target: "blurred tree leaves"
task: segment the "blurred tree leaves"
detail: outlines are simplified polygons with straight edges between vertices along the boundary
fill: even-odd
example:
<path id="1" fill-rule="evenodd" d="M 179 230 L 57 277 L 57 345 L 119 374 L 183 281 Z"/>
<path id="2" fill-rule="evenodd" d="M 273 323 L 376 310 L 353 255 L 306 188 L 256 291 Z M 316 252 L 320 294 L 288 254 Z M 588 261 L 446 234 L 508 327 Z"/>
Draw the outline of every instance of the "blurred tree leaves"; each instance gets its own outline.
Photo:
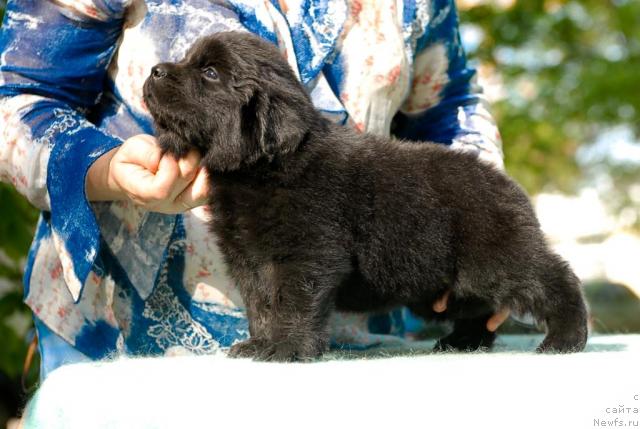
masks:
<path id="1" fill-rule="evenodd" d="M 458 0 L 462 23 L 481 35 L 476 51 L 471 53 L 486 69 L 499 74 L 505 89 L 504 97 L 493 103 L 493 112 L 498 122 L 504 141 L 505 160 L 508 171 L 532 193 L 544 190 L 574 191 L 588 179 L 587 166 L 578 164 L 575 156 L 580 146 L 591 143 L 602 134 L 620 125 L 629 127 L 638 139 L 640 132 L 640 83 L 640 0 L 519 0 L 503 1 Z M 616 182 L 615 190 L 622 194 L 639 179 L 637 165 L 609 163 L 607 172 Z M 631 201 L 618 198 L 618 209 Z M 625 169 L 625 174 L 615 174 L 619 168 Z"/>
<path id="2" fill-rule="evenodd" d="M 12 379 L 16 379 L 21 375 L 28 345 L 26 336 L 22 329 L 16 327 L 13 322 L 19 319 L 22 326 L 24 320 L 30 321 L 30 313 L 26 307 L 22 302 L 22 295 L 21 290 L 16 288 L 6 293 L 0 297 L 0 338 L 2 338 L 2 353 L 0 353 L 0 371 L 7 375 Z"/>
<path id="3" fill-rule="evenodd" d="M 22 302 L 22 281 L 23 265 L 38 217 L 38 212 L 9 185 L 0 182 L 0 334 L 2 341 L 2 353 L 0 353 L 0 370 L 12 378 L 16 378 L 21 372 L 27 345 L 24 331 L 18 325 L 23 325 L 25 321 L 30 321 L 30 314 L 27 308 Z"/>
<path id="4" fill-rule="evenodd" d="M 34 208 L 8 184 L 0 183 L 0 200 L 2 209 L 2 216 L 0 216 L 0 237 L 2 237 L 0 245 L 5 254 L 11 259 L 15 261 L 26 255 L 34 232 L 34 226 L 38 218 L 38 211 Z M 0 260 L 0 275 L 5 276 L 4 268 Z"/>

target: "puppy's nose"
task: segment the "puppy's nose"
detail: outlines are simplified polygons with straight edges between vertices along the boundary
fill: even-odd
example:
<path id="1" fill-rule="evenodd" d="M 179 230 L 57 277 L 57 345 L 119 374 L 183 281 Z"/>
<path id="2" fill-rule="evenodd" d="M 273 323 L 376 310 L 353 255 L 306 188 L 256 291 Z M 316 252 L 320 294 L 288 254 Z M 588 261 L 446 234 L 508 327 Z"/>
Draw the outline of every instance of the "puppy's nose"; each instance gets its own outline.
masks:
<path id="1" fill-rule="evenodd" d="M 154 79 L 161 79 L 167 76 L 167 71 L 166 67 L 161 64 L 157 64 L 159 65 L 154 66 L 151 71 L 151 74 Z"/>

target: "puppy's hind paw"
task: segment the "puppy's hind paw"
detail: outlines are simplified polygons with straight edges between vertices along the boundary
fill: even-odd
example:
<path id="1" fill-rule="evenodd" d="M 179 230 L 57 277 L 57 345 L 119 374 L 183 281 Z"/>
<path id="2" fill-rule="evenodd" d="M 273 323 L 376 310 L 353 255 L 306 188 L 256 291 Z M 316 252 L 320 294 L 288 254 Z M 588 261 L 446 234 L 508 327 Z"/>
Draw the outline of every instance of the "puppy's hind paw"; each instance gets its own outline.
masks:
<path id="1" fill-rule="evenodd" d="M 581 334 L 561 336 L 555 336 L 548 335 L 538 347 L 537 346 L 536 352 L 541 353 L 569 353 L 580 352 L 585 348 L 587 339 L 586 334 Z"/>
<path id="2" fill-rule="evenodd" d="M 469 352 L 481 350 L 484 351 L 491 349 L 496 338 L 496 334 L 485 330 L 485 332 L 469 334 L 462 334 L 454 332 L 447 336 L 438 340 L 433 349 L 436 352 L 449 352 L 458 351 Z"/>
<path id="3" fill-rule="evenodd" d="M 467 319 L 459 319 L 455 321 L 453 332 L 443 338 L 439 339 L 434 347 L 434 351 L 438 352 L 455 351 L 460 351 L 467 352 L 479 350 L 487 350 L 491 348 L 496 338 L 496 333 L 486 330 L 486 324 L 489 317 L 485 315 L 477 318 Z"/>

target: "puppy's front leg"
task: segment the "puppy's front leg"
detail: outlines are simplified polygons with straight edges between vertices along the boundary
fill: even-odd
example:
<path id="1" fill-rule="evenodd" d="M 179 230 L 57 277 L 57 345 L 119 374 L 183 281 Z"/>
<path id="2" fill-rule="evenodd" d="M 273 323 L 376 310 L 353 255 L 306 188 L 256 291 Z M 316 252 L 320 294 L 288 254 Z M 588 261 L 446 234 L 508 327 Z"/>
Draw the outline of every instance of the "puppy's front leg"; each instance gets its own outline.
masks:
<path id="1" fill-rule="evenodd" d="M 258 318 L 267 323 L 263 330 L 268 333 L 268 340 L 258 339 L 244 346 L 252 349 L 253 357 L 258 360 L 275 361 L 305 361 L 319 357 L 328 347 L 329 340 L 328 329 L 328 318 L 332 307 L 337 281 L 335 277 L 315 267 L 311 269 L 309 265 L 304 265 L 305 271 L 301 271 L 300 265 L 275 267 L 270 288 L 271 298 L 270 305 L 256 306 L 252 314 L 247 314 L 251 318 Z"/>
<path id="2" fill-rule="evenodd" d="M 279 283 L 273 312 L 272 342 L 267 349 L 264 359 L 275 361 L 307 361 L 321 356 L 328 348 L 329 343 L 328 320 L 333 307 L 337 282 L 330 275 L 320 276 L 312 276 L 308 274 L 300 274 L 287 277 Z"/>
<path id="3" fill-rule="evenodd" d="M 243 267 L 242 271 L 237 269 L 233 273 L 239 288 L 245 307 L 249 324 L 249 328 L 250 338 L 232 346 L 229 351 L 229 357 L 248 358 L 258 357 L 267 346 L 272 335 L 270 329 L 272 325 L 271 320 L 272 316 L 271 312 L 272 304 L 272 300 L 270 291 L 271 287 L 268 280 L 269 275 L 265 275 L 265 272 L 270 270 Z"/>

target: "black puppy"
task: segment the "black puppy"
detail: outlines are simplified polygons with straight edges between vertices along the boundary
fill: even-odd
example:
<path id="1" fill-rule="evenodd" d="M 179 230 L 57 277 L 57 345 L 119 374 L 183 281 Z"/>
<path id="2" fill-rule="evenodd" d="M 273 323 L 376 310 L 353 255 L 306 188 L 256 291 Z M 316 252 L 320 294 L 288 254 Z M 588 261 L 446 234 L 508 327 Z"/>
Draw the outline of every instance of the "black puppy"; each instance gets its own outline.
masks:
<path id="1" fill-rule="evenodd" d="M 251 338 L 231 348 L 231 355 L 271 360 L 308 359 L 320 355 L 328 346 L 327 318 L 332 310 L 381 311 L 404 305 L 425 318 L 435 318 L 430 306 L 447 291 L 451 292 L 445 317 L 454 321 L 454 332 L 440 341 L 439 348 L 473 349 L 493 343 L 494 335 L 485 329 L 486 320 L 498 309 L 506 307 L 517 313 L 531 313 L 548 330 L 538 350 L 564 352 L 583 350 L 587 337 L 587 313 L 579 281 L 566 263 L 548 248 L 526 193 L 506 175 L 470 155 L 437 144 L 404 142 L 355 132 L 323 118 L 276 47 L 248 33 L 220 33 L 197 41 L 181 62 L 157 64 L 144 85 L 144 98 L 155 120 L 160 146 L 180 158 L 193 148 L 199 150 L 211 182 L 212 227 L 247 308 Z"/>

